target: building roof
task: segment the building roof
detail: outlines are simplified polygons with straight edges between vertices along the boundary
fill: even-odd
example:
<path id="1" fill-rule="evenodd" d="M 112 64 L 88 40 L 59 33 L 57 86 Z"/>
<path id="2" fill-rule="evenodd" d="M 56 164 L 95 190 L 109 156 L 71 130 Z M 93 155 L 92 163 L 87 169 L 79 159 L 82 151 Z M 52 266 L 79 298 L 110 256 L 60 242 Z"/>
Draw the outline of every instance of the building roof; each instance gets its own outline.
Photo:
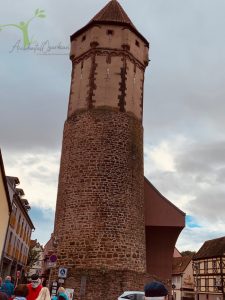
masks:
<path id="1" fill-rule="evenodd" d="M 31 238 L 30 243 L 30 247 L 31 249 L 36 248 L 38 248 L 43 251 L 43 246 L 36 240 L 38 239 L 32 240 Z"/>
<path id="2" fill-rule="evenodd" d="M 221 237 L 221 238 L 214 239 L 206 241 L 199 250 L 194 256 L 193 258 L 194 260 L 201 259 L 225 256 L 225 237 Z"/>
<path id="3" fill-rule="evenodd" d="M 28 201 L 20 197 L 25 194 L 23 190 L 16 187 L 16 186 L 19 182 L 19 180 L 17 177 L 11 176 L 6 176 L 7 182 L 9 183 L 9 187 L 12 191 L 13 194 L 12 201 L 16 203 L 20 208 L 23 213 L 24 217 L 26 218 L 30 225 L 32 229 L 36 229 L 35 228 L 31 219 L 27 211 L 28 209 L 29 211 L 30 207 Z M 27 202 L 28 204 L 25 203 Z"/>
<path id="4" fill-rule="evenodd" d="M 95 25 L 107 24 L 112 25 L 125 26 L 135 33 L 149 46 L 149 42 L 141 35 L 132 22 L 122 7 L 117 0 L 111 0 L 108 4 L 99 11 L 88 23 L 88 24 L 83 27 L 76 32 L 71 36 L 71 41 L 79 35 L 85 31 L 92 26 Z"/>
<path id="5" fill-rule="evenodd" d="M 185 270 L 192 259 L 192 256 L 184 256 L 182 257 L 173 257 L 172 268 L 172 273 L 173 275 L 177 274 L 176 275 L 184 273 Z"/>
<path id="6" fill-rule="evenodd" d="M 30 243 L 30 247 L 31 249 L 35 247 L 37 243 L 37 239 L 33 240 L 31 238 Z"/>
<path id="7" fill-rule="evenodd" d="M 7 176 L 7 181 L 10 183 L 13 188 L 16 188 L 14 187 L 18 184 L 20 184 L 19 178 L 17 177 L 11 176 Z"/>
<path id="8" fill-rule="evenodd" d="M 20 196 L 17 193 L 16 196 L 15 196 L 13 201 L 18 205 L 19 205 L 20 208 L 23 213 L 23 215 L 26 219 L 27 220 L 31 227 L 31 229 L 35 229 L 34 225 L 28 213 L 27 208 L 26 208 L 21 200 Z"/>
<path id="9" fill-rule="evenodd" d="M 2 155 L 1 152 L 1 148 L 0 150 L 0 170 L 2 174 L 3 182 L 5 190 L 7 201 L 9 209 L 9 213 L 10 212 L 12 211 L 12 207 L 9 194 L 7 182 L 5 172 L 3 161 Z"/>
<path id="10" fill-rule="evenodd" d="M 149 180 L 145 176 L 144 181 L 144 187 L 145 209 L 145 226 L 168 226 L 184 228 L 185 226 L 185 213 L 182 211 L 166 198 L 155 188 Z"/>
<path id="11" fill-rule="evenodd" d="M 175 247 L 174 250 L 173 256 L 174 258 L 177 257 L 182 257 L 182 256 L 178 249 Z"/>
<path id="12" fill-rule="evenodd" d="M 20 188 L 16 188 L 16 192 L 21 196 L 24 196 L 25 194 L 23 190 L 23 189 Z"/>
<path id="13" fill-rule="evenodd" d="M 110 2 L 93 17 L 89 23 L 96 22 L 94 21 L 101 22 L 108 22 L 123 23 L 132 27 L 133 27 L 133 29 L 137 30 L 136 28 L 124 10 L 117 0 L 111 0 Z"/>

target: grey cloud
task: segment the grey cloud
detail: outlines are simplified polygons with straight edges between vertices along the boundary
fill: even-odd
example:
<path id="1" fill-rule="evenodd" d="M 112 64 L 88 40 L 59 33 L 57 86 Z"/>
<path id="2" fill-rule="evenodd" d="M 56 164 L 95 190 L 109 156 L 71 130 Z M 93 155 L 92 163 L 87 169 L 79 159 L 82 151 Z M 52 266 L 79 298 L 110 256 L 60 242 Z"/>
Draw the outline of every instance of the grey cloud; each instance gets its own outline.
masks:
<path id="1" fill-rule="evenodd" d="M 150 63 L 145 76 L 144 120 L 145 144 L 151 143 L 154 147 L 164 140 L 173 142 L 173 137 L 181 135 L 187 139 L 187 143 L 175 153 L 175 166 L 178 172 L 156 172 L 150 169 L 147 174 L 154 185 L 166 196 L 172 192 L 178 196 L 191 195 L 196 199 L 187 204 L 186 208 L 189 213 L 208 217 L 210 223 L 215 220 L 215 213 L 211 200 L 219 207 L 217 222 L 221 220 L 224 209 L 224 197 L 223 180 L 225 173 L 224 158 L 224 142 L 225 112 L 224 91 L 225 65 L 224 18 L 225 4 L 224 0 L 217 0 L 216 4 L 210 0 L 147 0 L 128 0 L 120 0 L 121 3 L 138 29 L 150 42 Z M 0 142 L 4 152 L 11 152 L 15 156 L 6 164 L 11 166 L 16 163 L 18 153 L 39 151 L 60 151 L 64 121 L 66 117 L 70 85 L 71 63 L 68 56 L 45 56 L 21 53 L 8 53 L 10 48 L 19 36 L 17 32 L 4 30 L 0 34 L 0 52 L 2 59 L 0 63 L 2 74 L 0 84 L 0 99 L 1 103 L 0 120 Z M 69 36 L 82 26 L 86 24 L 107 1 L 84 0 L 79 3 L 69 0 L 63 1 L 57 0 L 53 3 L 40 0 L 38 5 L 46 11 L 46 19 L 32 23 L 31 32 L 37 40 L 63 41 L 66 45 L 69 41 Z M 3 6 L 3 22 L 18 20 L 22 16 L 27 16 L 36 9 L 37 4 L 32 2 L 27 3 L 25 8 L 20 2 L 16 3 L 14 12 L 6 1 Z M 30 179 L 47 180 L 51 185 L 56 182 L 43 170 L 38 169 L 29 173 Z M 35 166 L 35 158 L 29 158 L 23 162 L 25 167 Z M 208 235 L 201 231 L 204 238 Z M 188 238 L 189 231 L 184 237 Z"/>
<path id="2" fill-rule="evenodd" d="M 224 217 L 225 203 L 224 198 L 225 192 L 225 188 L 221 189 L 221 186 L 217 185 L 209 188 L 205 188 L 204 190 L 199 190 L 197 196 L 195 200 L 188 203 L 187 208 L 188 209 L 193 212 L 194 215 L 197 216 L 200 223 L 203 219 L 204 221 L 205 222 L 212 222 L 216 226 L 217 223 L 224 223 Z"/>
<path id="3" fill-rule="evenodd" d="M 224 1 L 219 1 L 216 6 L 209 1 L 179 1 L 171 0 L 165 6 L 165 1 L 140 1 L 140 11 L 137 15 L 136 1 L 132 0 L 128 5 L 127 1 L 120 1 L 137 27 L 151 42 L 150 54 L 151 62 L 146 74 L 144 118 L 145 134 L 147 139 L 157 140 L 159 136 L 169 136 L 173 132 L 194 135 L 198 138 L 206 138 L 206 127 L 211 134 L 217 134 L 224 125 L 223 110 L 224 106 L 222 80 L 225 68 L 225 44 L 221 38 L 221 31 L 225 22 L 222 13 L 224 6 Z M 6 128 L 0 131 L 1 140 L 9 149 L 12 139 L 14 143 L 14 148 L 30 148 L 40 146 L 50 148 L 60 148 L 63 124 L 66 114 L 69 90 L 71 65 L 68 57 L 47 57 L 31 55 L 22 55 L 18 61 L 18 55 L 8 55 L 5 60 L 5 82 L 0 96 L 3 100 L 2 117 L 0 123 L 0 128 Z M 33 22 L 31 30 L 38 39 L 49 39 L 55 41 L 61 40 L 65 42 L 69 42 L 69 35 L 88 22 L 91 17 L 106 3 L 102 0 L 97 4 L 89 0 L 85 0 L 78 6 L 76 2 L 65 5 L 58 0 L 54 6 L 43 1 L 39 3 L 46 11 L 47 17 L 41 22 Z M 11 113 L 10 122 L 6 117 L 8 113 Z M 17 124 L 15 131 L 13 124 Z M 33 12 L 31 5 L 29 10 Z"/>
<path id="4" fill-rule="evenodd" d="M 182 154 L 177 155 L 176 160 L 176 166 L 179 171 L 184 172 L 203 173 L 216 171 L 222 167 L 222 165 L 225 165 L 225 141 L 221 141 L 213 142 L 209 143 L 196 143 L 191 144 L 184 152 L 184 148 Z"/>
<path id="5" fill-rule="evenodd" d="M 176 172 L 164 172 L 154 171 L 148 176 L 152 182 L 164 195 L 169 197 L 172 194 L 176 195 L 176 200 L 170 199 L 173 202 L 179 207 L 181 203 L 179 203 L 179 197 L 188 196 L 190 199 L 184 206 L 183 210 L 197 218 L 200 222 L 204 220 L 204 222 L 214 222 L 215 225 L 224 222 L 225 198 L 224 176 L 225 172 L 225 141 L 219 141 L 205 144 L 197 143 L 190 143 L 186 140 L 175 156 L 175 164 Z"/>
<path id="6" fill-rule="evenodd" d="M 185 228 L 182 232 L 178 241 L 177 246 L 180 251 L 190 250 L 197 251 L 199 250 L 203 243 L 207 240 L 208 240 L 224 236 L 224 232 L 221 230 L 215 231 L 212 227 L 211 231 L 209 227 L 203 227 L 201 228 Z"/>
<path id="7" fill-rule="evenodd" d="M 53 187 L 57 188 L 58 172 L 56 174 L 52 172 L 46 173 L 39 172 L 38 170 L 36 171 L 34 171 L 28 172 L 28 177 L 29 175 L 31 179 L 32 177 L 32 180 L 36 181 L 36 180 L 40 182 L 45 183 L 45 184 L 55 186 Z"/>
<path id="8" fill-rule="evenodd" d="M 222 167 L 217 170 L 217 175 L 216 180 L 220 183 L 224 184 L 225 172 L 225 167 Z"/>

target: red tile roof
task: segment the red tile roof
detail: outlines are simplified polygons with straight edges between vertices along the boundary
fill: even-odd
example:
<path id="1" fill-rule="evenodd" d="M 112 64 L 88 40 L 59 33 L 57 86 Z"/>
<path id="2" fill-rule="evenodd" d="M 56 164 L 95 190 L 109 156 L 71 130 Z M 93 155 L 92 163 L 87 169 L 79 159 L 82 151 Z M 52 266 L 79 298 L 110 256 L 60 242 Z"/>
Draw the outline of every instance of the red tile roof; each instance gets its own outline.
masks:
<path id="1" fill-rule="evenodd" d="M 192 256 L 184 256 L 182 257 L 175 257 L 173 258 L 172 269 L 172 274 L 175 275 L 183 273 L 187 267 L 190 262 L 192 258 Z"/>
<path id="2" fill-rule="evenodd" d="M 112 0 L 101 10 L 95 15 L 89 23 L 92 23 L 93 21 L 104 22 L 110 22 L 123 23 L 128 25 L 132 27 L 136 30 L 136 29 L 132 22 L 117 0 Z"/>
<path id="3" fill-rule="evenodd" d="M 206 241 L 196 254 L 194 255 L 193 259 L 200 259 L 218 257 L 225 256 L 225 237 L 215 239 Z"/>
<path id="4" fill-rule="evenodd" d="M 81 34 L 92 26 L 96 24 L 107 24 L 112 25 L 125 26 L 127 27 L 136 34 L 149 46 L 149 44 L 147 40 L 141 35 L 132 22 L 122 7 L 117 0 L 112 0 L 102 9 L 89 21 L 87 25 L 86 25 L 80 29 L 71 36 L 71 41 L 79 35 Z"/>

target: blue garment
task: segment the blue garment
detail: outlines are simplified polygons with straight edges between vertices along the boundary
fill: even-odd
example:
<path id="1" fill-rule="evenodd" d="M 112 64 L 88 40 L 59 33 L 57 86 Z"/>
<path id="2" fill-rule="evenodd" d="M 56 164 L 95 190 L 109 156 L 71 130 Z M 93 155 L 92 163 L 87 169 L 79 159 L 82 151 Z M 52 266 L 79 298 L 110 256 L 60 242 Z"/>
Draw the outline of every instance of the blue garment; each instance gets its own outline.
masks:
<path id="1" fill-rule="evenodd" d="M 66 300 L 70 300 L 69 299 L 66 293 L 62 292 L 59 292 L 58 297 L 61 296 Z"/>
<path id="2" fill-rule="evenodd" d="M 5 280 L 2 285 L 1 287 L 1 291 L 4 292 L 10 297 L 14 294 L 14 286 L 11 282 L 10 280 Z"/>
<path id="3" fill-rule="evenodd" d="M 57 297 L 62 296 L 65 300 L 69 300 L 69 299 L 66 293 L 62 292 L 59 292 L 57 296 L 54 296 L 50 299 L 54 300 L 58 300 L 59 298 Z"/>

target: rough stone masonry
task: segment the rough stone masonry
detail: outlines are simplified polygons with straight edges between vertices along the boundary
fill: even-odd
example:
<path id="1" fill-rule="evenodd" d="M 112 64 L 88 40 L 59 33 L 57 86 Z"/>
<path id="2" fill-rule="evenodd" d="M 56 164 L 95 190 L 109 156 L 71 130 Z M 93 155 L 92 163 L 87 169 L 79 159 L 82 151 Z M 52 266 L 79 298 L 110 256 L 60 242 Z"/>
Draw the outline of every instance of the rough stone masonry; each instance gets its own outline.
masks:
<path id="1" fill-rule="evenodd" d="M 59 267 L 68 268 L 68 276 L 63 286 L 75 288 L 75 299 L 97 300 L 102 299 L 116 299 L 126 289 L 142 289 L 146 270 L 146 252 L 144 208 L 143 140 L 143 130 L 142 125 L 144 72 L 148 62 L 148 51 L 149 45 L 145 38 L 139 33 L 117 1 L 111 0 L 89 23 L 71 36 L 71 48 L 72 74 L 68 113 L 64 130 L 55 221 L 54 236 L 58 243 L 56 251 L 57 255 L 57 268 L 52 270 L 51 277 L 57 279 L 57 271 Z"/>

